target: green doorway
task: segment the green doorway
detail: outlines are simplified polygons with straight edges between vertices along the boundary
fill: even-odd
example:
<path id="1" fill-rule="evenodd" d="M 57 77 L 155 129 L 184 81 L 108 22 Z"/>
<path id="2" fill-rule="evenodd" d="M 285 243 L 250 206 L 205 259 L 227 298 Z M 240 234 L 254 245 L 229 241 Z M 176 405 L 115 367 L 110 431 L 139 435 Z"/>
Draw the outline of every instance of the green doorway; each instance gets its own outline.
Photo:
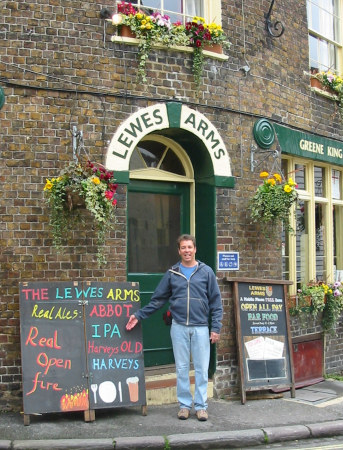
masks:
<path id="1" fill-rule="evenodd" d="M 166 270 L 179 259 L 176 243 L 177 237 L 183 233 L 190 233 L 190 183 L 158 182 L 139 180 L 132 180 L 128 187 L 128 281 L 135 281 L 140 283 L 141 305 L 145 306 L 149 301 L 156 287 Z M 170 327 L 166 326 L 163 320 L 163 314 L 168 308 L 168 304 L 142 323 L 143 331 L 144 359 L 146 367 L 170 364 L 174 363 L 170 334 Z"/>

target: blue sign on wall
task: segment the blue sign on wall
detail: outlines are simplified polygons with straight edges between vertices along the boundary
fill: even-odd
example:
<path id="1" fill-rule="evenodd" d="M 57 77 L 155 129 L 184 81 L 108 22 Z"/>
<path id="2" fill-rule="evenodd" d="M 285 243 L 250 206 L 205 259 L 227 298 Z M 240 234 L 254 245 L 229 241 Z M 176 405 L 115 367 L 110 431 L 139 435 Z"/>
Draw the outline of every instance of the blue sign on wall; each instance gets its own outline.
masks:
<path id="1" fill-rule="evenodd" d="M 239 252 L 218 252 L 217 270 L 222 271 L 234 271 L 239 270 Z"/>

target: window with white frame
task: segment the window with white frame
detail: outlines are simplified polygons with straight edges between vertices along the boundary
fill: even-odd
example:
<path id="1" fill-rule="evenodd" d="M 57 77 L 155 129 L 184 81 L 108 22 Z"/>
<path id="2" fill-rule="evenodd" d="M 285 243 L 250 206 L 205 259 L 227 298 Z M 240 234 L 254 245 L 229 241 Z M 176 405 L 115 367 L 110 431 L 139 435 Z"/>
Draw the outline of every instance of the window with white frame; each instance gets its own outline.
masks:
<path id="1" fill-rule="evenodd" d="M 343 227 L 343 168 L 320 163 L 316 161 L 302 160 L 290 157 L 285 157 L 282 162 L 282 170 L 285 178 L 292 177 L 296 182 L 299 195 L 299 203 L 292 216 L 292 222 L 295 233 L 287 235 L 283 232 L 282 238 L 283 242 L 282 255 L 283 278 L 292 280 L 295 284 L 289 289 L 295 293 L 296 288 L 311 281 L 321 281 L 330 282 L 343 279 L 343 237 L 342 233 Z"/>
<path id="2" fill-rule="evenodd" d="M 136 0 L 130 2 L 136 7 L 149 10 L 149 14 L 156 12 L 157 11 L 164 15 L 165 14 L 171 18 L 171 23 L 179 22 L 184 23 L 196 16 L 204 17 L 207 22 L 212 22 L 221 23 L 221 4 L 220 0 Z"/>
<path id="3" fill-rule="evenodd" d="M 309 39 L 309 51 L 310 69 L 313 71 L 324 71 L 331 70 L 334 72 L 341 70 L 342 46 L 341 25 L 341 14 L 342 0 L 307 0 L 307 8 Z"/>

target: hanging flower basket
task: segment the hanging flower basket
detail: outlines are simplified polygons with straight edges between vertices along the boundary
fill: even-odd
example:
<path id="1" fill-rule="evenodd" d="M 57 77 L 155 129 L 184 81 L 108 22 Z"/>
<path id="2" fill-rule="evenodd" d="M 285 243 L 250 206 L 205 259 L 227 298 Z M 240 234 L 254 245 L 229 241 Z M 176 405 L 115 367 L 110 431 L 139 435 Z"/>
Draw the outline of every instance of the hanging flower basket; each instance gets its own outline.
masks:
<path id="1" fill-rule="evenodd" d="M 271 175 L 267 172 L 261 172 L 259 177 L 263 179 L 263 182 L 257 189 L 250 201 L 249 206 L 252 222 L 260 224 L 262 233 L 268 238 L 278 236 L 278 226 L 282 224 L 286 233 L 294 231 L 290 224 L 290 213 L 292 205 L 297 202 L 298 194 L 295 188 L 296 184 L 291 177 L 287 181 L 283 181 L 281 175 L 277 173 Z"/>
<path id="2" fill-rule="evenodd" d="M 104 255 L 104 245 L 106 232 L 112 228 L 115 221 L 115 208 L 117 201 L 114 197 L 117 189 L 117 185 L 113 176 L 113 172 L 107 170 L 101 166 L 97 166 L 89 161 L 83 164 L 78 161 L 71 163 L 60 174 L 57 178 L 47 179 L 44 189 L 47 202 L 50 208 L 49 220 L 52 233 L 54 246 L 59 252 L 63 247 L 64 241 L 69 231 L 75 223 L 75 217 L 74 210 L 83 207 L 89 211 L 93 217 L 97 236 L 98 251 L 97 256 L 99 266 L 105 265 L 106 261 Z"/>
<path id="3" fill-rule="evenodd" d="M 69 211 L 71 211 L 74 209 L 85 207 L 85 198 L 78 193 L 79 192 L 74 192 L 70 187 L 66 187 L 66 200 L 68 207 Z"/>

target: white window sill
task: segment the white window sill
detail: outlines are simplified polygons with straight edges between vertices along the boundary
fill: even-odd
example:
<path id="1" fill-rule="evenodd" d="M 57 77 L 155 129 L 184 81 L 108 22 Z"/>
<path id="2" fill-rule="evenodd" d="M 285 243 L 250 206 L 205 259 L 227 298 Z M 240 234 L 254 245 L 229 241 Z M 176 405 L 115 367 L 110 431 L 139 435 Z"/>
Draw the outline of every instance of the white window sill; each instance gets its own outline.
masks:
<path id="1" fill-rule="evenodd" d="M 334 94 L 332 94 L 322 89 L 315 87 L 310 87 L 311 91 L 314 92 L 319 95 L 330 99 L 336 101 L 338 100 L 338 97 Z"/>
<path id="2" fill-rule="evenodd" d="M 156 44 L 158 45 L 153 45 L 153 48 L 168 50 L 177 51 L 188 53 L 193 53 L 193 48 L 185 46 L 171 46 L 169 47 Z M 134 38 L 118 36 L 112 36 L 111 41 L 118 43 L 124 43 L 130 45 L 138 45 L 140 41 L 138 39 Z M 225 61 L 229 59 L 227 55 L 214 52 L 206 50 L 203 50 L 204 55 L 210 58 Z"/>

